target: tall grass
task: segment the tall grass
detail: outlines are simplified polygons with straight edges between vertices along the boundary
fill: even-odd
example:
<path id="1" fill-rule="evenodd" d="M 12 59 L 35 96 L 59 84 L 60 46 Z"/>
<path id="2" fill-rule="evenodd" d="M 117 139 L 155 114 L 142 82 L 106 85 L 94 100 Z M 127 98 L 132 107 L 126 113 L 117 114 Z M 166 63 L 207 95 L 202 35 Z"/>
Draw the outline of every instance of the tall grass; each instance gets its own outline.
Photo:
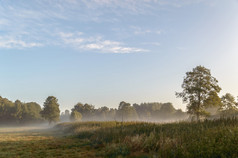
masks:
<path id="1" fill-rule="evenodd" d="M 66 133 L 74 134 L 78 139 L 90 141 L 93 148 L 100 148 L 104 156 L 109 157 L 116 157 L 121 156 L 132 157 L 142 155 L 150 157 L 203 157 L 238 157 L 238 122 L 237 118 L 229 118 L 227 119 L 222 119 L 211 121 L 206 120 L 203 122 L 186 122 L 163 124 L 136 122 L 126 122 L 122 123 L 118 122 L 93 122 L 71 123 L 58 124 L 56 128 L 63 130 Z"/>

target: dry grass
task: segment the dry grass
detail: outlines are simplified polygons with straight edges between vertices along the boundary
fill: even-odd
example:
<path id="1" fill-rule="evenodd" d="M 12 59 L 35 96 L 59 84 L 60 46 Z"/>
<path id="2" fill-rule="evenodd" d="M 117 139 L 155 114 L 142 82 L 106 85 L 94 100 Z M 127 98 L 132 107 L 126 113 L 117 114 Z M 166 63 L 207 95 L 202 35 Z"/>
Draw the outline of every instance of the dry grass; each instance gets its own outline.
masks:
<path id="1" fill-rule="evenodd" d="M 107 157 L 111 158 L 126 157 L 139 157 L 143 158 L 154 157 L 158 158 L 177 157 L 189 158 L 194 157 L 209 158 L 214 157 L 230 157 L 234 158 L 238 157 L 238 152 L 237 148 L 238 144 L 238 118 L 231 118 L 229 119 L 222 119 L 213 121 L 195 122 L 185 122 L 177 123 L 161 124 L 138 122 L 127 122 L 123 123 L 117 122 L 87 122 L 63 123 L 50 130 L 42 129 L 28 129 L 0 128 L 0 157 L 32 157 L 36 158 L 41 157 L 65 157 L 81 157 L 85 158 L 90 157 Z"/>
<path id="2" fill-rule="evenodd" d="M 19 157 L 30 158 L 35 157 L 33 158 L 43 157 L 41 158 L 50 157 L 59 157 L 65 158 L 70 157 L 96 157 L 96 151 L 90 147 L 86 141 L 79 141 L 78 139 L 74 139 L 69 137 L 65 137 L 57 133 L 59 132 L 40 129 L 30 128 L 0 128 L 0 157 Z"/>
<path id="3" fill-rule="evenodd" d="M 150 157 L 163 158 L 172 157 L 170 158 L 178 157 L 189 158 L 193 157 L 208 158 L 215 157 L 233 158 L 238 158 L 238 152 L 237 148 L 238 144 L 238 118 L 228 118 L 226 119 L 221 119 L 212 121 L 196 122 L 187 122 L 175 123 L 161 124 L 137 122 L 126 122 L 122 124 L 115 122 L 89 122 L 60 124 L 57 127 L 68 133 L 74 134 L 76 139 L 80 141 L 87 140 L 92 144 L 92 147 L 100 149 L 102 155 L 105 157 L 115 158 L 120 157 Z M 88 127 L 90 129 L 96 128 L 94 130 L 84 130 Z"/>

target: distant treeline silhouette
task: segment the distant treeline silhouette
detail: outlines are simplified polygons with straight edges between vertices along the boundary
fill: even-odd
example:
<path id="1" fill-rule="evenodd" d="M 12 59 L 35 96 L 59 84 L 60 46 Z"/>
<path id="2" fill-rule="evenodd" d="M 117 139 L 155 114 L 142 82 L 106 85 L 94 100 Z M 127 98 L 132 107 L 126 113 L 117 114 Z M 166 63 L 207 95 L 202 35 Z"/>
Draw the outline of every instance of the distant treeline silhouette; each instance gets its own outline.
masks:
<path id="1" fill-rule="evenodd" d="M 32 123 L 39 123 L 43 121 L 43 119 L 40 114 L 41 109 L 42 110 L 40 105 L 34 102 L 26 103 L 20 102 L 22 101 L 17 100 L 14 102 L 11 101 L 5 98 L 2 98 L 0 95 L 0 123 L 3 124 L 10 124 L 15 123 L 19 124 Z"/>
<path id="2" fill-rule="evenodd" d="M 131 104 L 126 102 L 122 101 L 117 109 L 115 108 L 109 108 L 105 106 L 97 109 L 92 105 L 79 103 L 75 105 L 73 109 L 72 110 L 71 120 L 93 121 L 115 121 L 113 120 L 120 121 L 167 121 L 182 120 L 187 118 L 187 114 L 181 110 L 177 110 L 173 107 L 172 103 L 149 103 L 133 104 L 131 107 Z"/>
<path id="3" fill-rule="evenodd" d="M 51 123 L 61 121 L 61 122 L 68 121 L 165 121 L 182 120 L 187 118 L 187 114 L 181 110 L 177 110 L 173 107 L 172 103 L 147 103 L 135 104 L 131 105 L 123 101 L 119 104 L 118 108 L 109 108 L 105 106 L 104 107 L 96 108 L 92 105 L 79 103 L 75 105 L 71 111 L 66 110 L 60 114 L 59 107 L 56 97 L 51 96 L 47 98 L 44 104 L 43 108 L 37 103 L 34 102 L 24 103 L 19 100 L 17 100 L 14 102 L 0 96 L 0 122 L 2 125 L 9 124 L 21 124 L 38 123 L 42 123 L 47 121 Z"/>

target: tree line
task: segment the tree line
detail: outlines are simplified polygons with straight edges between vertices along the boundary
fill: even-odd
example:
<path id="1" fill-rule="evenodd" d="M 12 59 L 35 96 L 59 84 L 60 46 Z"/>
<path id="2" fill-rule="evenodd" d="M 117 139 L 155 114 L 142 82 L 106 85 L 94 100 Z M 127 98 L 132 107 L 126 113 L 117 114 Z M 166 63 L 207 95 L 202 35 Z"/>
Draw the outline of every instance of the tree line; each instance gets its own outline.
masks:
<path id="1" fill-rule="evenodd" d="M 210 70 L 202 66 L 197 66 L 191 71 L 187 72 L 182 84 L 183 92 L 176 92 L 176 96 L 182 98 L 183 102 L 187 104 L 187 114 L 180 109 L 175 109 L 172 103 L 151 103 L 131 104 L 123 101 L 119 103 L 118 108 L 111 108 L 105 107 L 95 108 L 95 106 L 88 104 L 77 103 L 70 111 L 66 110 L 60 114 L 58 99 L 53 96 L 49 96 L 45 101 L 42 108 L 39 104 L 34 102 L 24 103 L 18 100 L 14 102 L 0 96 L 0 124 L 11 123 L 21 124 L 32 123 L 39 123 L 47 121 L 50 123 L 61 121 L 162 121 L 166 121 L 183 120 L 187 119 L 189 113 L 190 120 L 211 119 L 222 117 L 238 116 L 238 103 L 233 95 L 229 93 L 219 97 L 219 93 L 221 89 L 216 78 L 212 76 Z"/>
<path id="2" fill-rule="evenodd" d="M 53 96 L 49 96 L 44 103 L 43 108 L 37 103 L 35 102 L 24 103 L 19 100 L 17 100 L 14 102 L 11 101 L 6 98 L 2 98 L 0 95 L 0 125 L 19 124 L 26 124 L 43 123 L 47 121 L 50 123 L 60 121 L 60 113 L 59 106 L 57 98 Z"/>
<path id="3" fill-rule="evenodd" d="M 66 121 L 171 121 L 179 119 L 182 120 L 187 118 L 187 114 L 181 110 L 177 110 L 173 107 L 172 103 L 151 103 L 131 104 L 123 101 L 119 104 L 118 108 L 109 108 L 105 106 L 96 109 L 94 105 L 78 103 L 70 110 L 72 111 L 66 110 L 60 114 L 59 104 L 57 98 L 53 96 L 49 96 L 45 101 L 42 108 L 40 105 L 34 102 L 24 103 L 18 100 L 13 102 L 5 98 L 0 97 L 0 124 L 18 124 L 39 123 L 43 123 L 47 121 L 50 123 L 61 121 L 63 122 Z"/>
<path id="4" fill-rule="evenodd" d="M 17 100 L 14 102 L 11 101 L 5 98 L 2 98 L 0 95 L 0 123 L 3 124 L 15 123 L 19 124 L 32 123 L 39 123 L 43 121 L 43 119 L 40 114 L 41 110 L 42 110 L 40 105 L 34 102 L 24 103 L 18 100 Z"/>
<path id="5" fill-rule="evenodd" d="M 186 113 L 181 110 L 182 109 L 177 110 L 173 107 L 172 103 L 148 103 L 134 104 L 132 105 L 129 103 L 123 101 L 119 104 L 118 108 L 109 108 L 105 106 L 97 109 L 92 105 L 79 103 L 75 105 L 73 109 L 72 110 L 70 118 L 74 121 L 95 121 L 93 120 L 102 121 L 165 121 L 182 120 L 186 119 L 187 115 Z"/>

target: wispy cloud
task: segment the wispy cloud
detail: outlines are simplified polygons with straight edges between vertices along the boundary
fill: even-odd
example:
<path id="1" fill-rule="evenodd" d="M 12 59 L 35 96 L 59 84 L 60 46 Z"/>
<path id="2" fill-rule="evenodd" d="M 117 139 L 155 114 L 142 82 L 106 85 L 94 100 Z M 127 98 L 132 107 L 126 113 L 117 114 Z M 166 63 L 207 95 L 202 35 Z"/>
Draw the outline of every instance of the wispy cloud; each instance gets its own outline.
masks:
<path id="1" fill-rule="evenodd" d="M 27 42 L 22 40 L 16 39 L 12 37 L 1 37 L 0 35 L 0 48 L 6 48 L 10 49 L 14 48 L 21 49 L 25 48 L 38 47 L 43 46 L 43 44 L 34 42 Z"/>
<path id="2" fill-rule="evenodd" d="M 8 20 L 4 19 L 0 19 L 0 25 L 6 25 L 8 24 Z M 2 26 L 0 26 L 0 27 L 1 27 Z"/>
<path id="3" fill-rule="evenodd" d="M 131 26 L 131 28 L 133 31 L 135 35 L 140 35 L 149 34 L 153 33 L 151 34 L 157 34 L 157 35 L 161 34 L 162 31 L 160 30 L 146 29 L 140 28 L 142 27 L 135 26 Z"/>
<path id="4" fill-rule="evenodd" d="M 144 42 L 141 44 L 145 45 L 149 45 L 160 46 L 162 44 L 158 42 Z"/>
<path id="5" fill-rule="evenodd" d="M 148 50 L 143 49 L 139 48 L 131 47 L 124 46 L 124 44 L 120 42 L 108 40 L 106 40 L 99 36 L 91 37 L 85 37 L 81 35 L 84 33 L 68 33 L 60 32 L 59 35 L 64 43 L 68 45 L 67 46 L 73 47 L 77 49 L 87 51 L 87 50 L 96 51 L 102 53 L 133 53 L 144 52 L 148 52 Z"/>
<path id="6" fill-rule="evenodd" d="M 32 0 L 27 3 L 23 3 L 22 1 L 0 1 L 0 48 L 29 48 L 49 45 L 58 46 L 61 41 L 78 49 L 89 50 L 94 50 L 100 52 L 125 53 L 140 52 L 145 52 L 147 50 L 130 46 L 130 43 L 117 42 L 118 39 L 113 38 L 117 36 L 115 32 L 113 35 L 100 28 L 101 27 L 107 27 L 108 30 L 115 26 L 121 27 L 124 22 L 124 16 L 139 16 L 143 14 L 147 16 L 158 12 L 161 7 L 168 6 L 180 6 L 203 2 L 205 0 L 180 0 L 182 1 L 174 0 L 169 1 L 167 0 L 79 0 Z M 123 36 L 120 41 L 126 41 L 126 34 L 130 34 L 130 36 L 141 35 L 158 35 L 162 33 L 160 29 L 148 28 L 144 28 L 140 25 L 135 27 L 126 26 L 125 36 L 122 31 L 118 33 Z M 81 30 L 85 32 L 90 31 L 90 35 L 83 36 L 83 35 L 76 31 Z M 73 32 L 73 34 L 62 34 L 59 36 L 58 32 Z M 97 34 L 103 34 L 104 38 L 95 36 Z M 99 28 L 97 24 L 101 24 Z"/>

